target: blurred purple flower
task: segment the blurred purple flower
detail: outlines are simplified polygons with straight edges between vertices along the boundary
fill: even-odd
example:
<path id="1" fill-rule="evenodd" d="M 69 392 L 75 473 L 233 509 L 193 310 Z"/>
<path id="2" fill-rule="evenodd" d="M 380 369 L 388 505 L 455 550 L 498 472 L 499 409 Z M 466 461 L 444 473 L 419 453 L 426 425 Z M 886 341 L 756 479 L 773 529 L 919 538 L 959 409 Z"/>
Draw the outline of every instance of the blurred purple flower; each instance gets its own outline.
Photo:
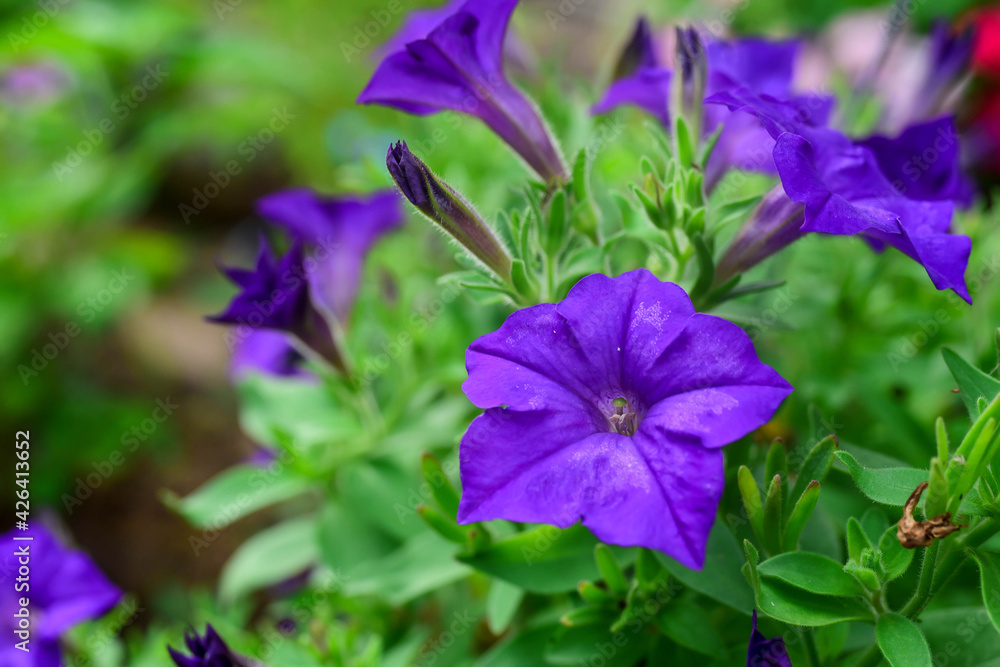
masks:
<path id="1" fill-rule="evenodd" d="M 677 285 L 661 282 L 644 268 L 613 278 L 597 274 L 582 279 L 561 303 L 536 305 L 513 313 L 498 330 L 475 341 L 467 351 L 468 378 L 462 387 L 471 401 L 486 412 L 474 420 L 460 443 L 461 476 L 464 491 L 457 519 L 462 523 L 494 519 L 546 523 L 565 528 L 580 520 L 602 541 L 625 546 L 643 546 L 664 551 L 688 567 L 701 568 L 724 481 L 722 447 L 766 423 L 793 388 L 772 369 L 759 361 L 749 338 L 739 327 L 720 318 L 696 313 L 687 295 Z"/>
<path id="2" fill-rule="evenodd" d="M 811 124 L 824 125 L 832 108 L 832 99 L 824 96 L 797 96 L 792 91 L 793 70 L 799 42 L 795 40 L 775 42 L 753 38 L 746 38 L 732 41 L 710 40 L 706 46 L 707 67 L 706 98 L 733 90 L 743 89 L 783 101 L 794 109 L 803 109 L 802 114 Z M 775 169 L 771 155 L 775 140 L 761 126 L 760 121 L 715 105 L 704 106 L 703 134 L 710 135 L 722 124 L 723 129 L 706 169 L 706 187 L 711 190 L 729 167 L 774 174 Z M 629 75 L 615 81 L 600 101 L 592 107 L 592 113 L 604 113 L 620 105 L 637 105 L 655 117 L 665 126 L 669 126 L 671 71 L 657 62 L 655 50 L 641 19 L 626 51 L 641 53 L 638 66 Z"/>
<path id="3" fill-rule="evenodd" d="M 28 531 L 14 530 L 0 537 L 4 562 L 2 585 L 0 589 L 0 608 L 10 627 L 8 637 L 0 651 L 0 664 L 11 667 L 58 667 L 62 664 L 59 640 L 70 628 L 82 622 L 99 618 L 116 605 L 123 596 L 122 591 L 112 584 L 85 553 L 67 547 L 46 527 L 35 520 Z M 32 628 L 27 653 L 14 645 L 23 640 L 15 634 L 20 597 L 29 597 Z M 30 591 L 15 591 L 14 580 L 23 550 L 27 550 L 31 566 Z M 28 537 L 32 540 L 15 540 Z"/>
<path id="4" fill-rule="evenodd" d="M 177 667 L 249 667 L 250 662 L 232 652 L 211 624 L 207 624 L 204 636 L 193 631 L 185 633 L 185 645 L 190 656 L 186 656 L 182 653 L 168 646 L 167 650 Z"/>
<path id="5" fill-rule="evenodd" d="M 467 0 L 451 0 L 439 6 L 411 10 L 395 33 L 375 50 L 374 54 L 376 58 L 380 60 L 395 52 L 404 50 L 408 43 L 424 39 L 447 18 L 458 11 Z"/>
<path id="6" fill-rule="evenodd" d="M 971 25 L 959 31 L 954 31 L 947 20 L 941 19 L 934 23 L 928 41 L 927 68 L 925 78 L 917 94 L 910 116 L 910 120 L 918 120 L 931 117 L 948 110 L 948 98 L 960 82 L 971 73 L 972 58 L 975 45 L 975 27 Z"/>
<path id="7" fill-rule="evenodd" d="M 17 106 L 24 106 L 32 104 L 46 104 L 59 98 L 66 90 L 69 84 L 69 78 L 63 70 L 54 65 L 41 63 L 15 66 L 0 73 L 0 99 Z"/>
<path id="8" fill-rule="evenodd" d="M 430 114 L 448 109 L 478 117 L 511 146 L 545 180 L 566 179 L 566 169 L 544 122 L 533 105 L 505 76 L 503 66 L 503 44 L 510 17 L 518 0 L 468 0 L 457 7 L 422 39 L 409 42 L 383 60 L 358 98 L 358 103 L 386 105 L 413 114 Z"/>
<path id="9" fill-rule="evenodd" d="M 311 253 L 304 261 L 309 268 L 309 286 L 314 301 L 331 314 L 342 324 L 346 325 L 359 288 L 365 258 L 373 245 L 384 235 L 402 226 L 404 213 L 399 197 L 393 191 L 382 191 L 359 197 L 323 197 L 309 189 L 297 188 L 274 193 L 257 201 L 257 210 L 260 215 L 287 231 L 297 240 L 312 247 Z"/>
<path id="10" fill-rule="evenodd" d="M 255 372 L 278 376 L 295 377 L 313 377 L 312 374 L 302 368 L 301 364 L 304 358 L 289 339 L 288 335 L 282 332 L 263 329 L 255 329 L 247 336 L 238 341 L 234 348 L 231 364 L 231 372 L 234 380 L 239 380 L 251 373 Z"/>
<path id="11" fill-rule="evenodd" d="M 224 268 L 224 272 L 240 289 L 227 308 L 220 314 L 206 318 L 214 322 L 237 325 L 236 344 L 247 339 L 258 329 L 273 330 L 293 335 L 341 372 L 346 372 L 346 367 L 325 314 L 318 309 L 310 296 L 310 277 L 305 266 L 302 242 L 297 240 L 283 258 L 276 258 L 266 240 L 262 238 L 255 269 Z"/>
<path id="12" fill-rule="evenodd" d="M 752 632 L 748 648 L 747 667 L 792 667 L 783 639 L 779 637 L 767 640 L 757 628 L 757 611 L 754 609 L 752 620 Z"/>

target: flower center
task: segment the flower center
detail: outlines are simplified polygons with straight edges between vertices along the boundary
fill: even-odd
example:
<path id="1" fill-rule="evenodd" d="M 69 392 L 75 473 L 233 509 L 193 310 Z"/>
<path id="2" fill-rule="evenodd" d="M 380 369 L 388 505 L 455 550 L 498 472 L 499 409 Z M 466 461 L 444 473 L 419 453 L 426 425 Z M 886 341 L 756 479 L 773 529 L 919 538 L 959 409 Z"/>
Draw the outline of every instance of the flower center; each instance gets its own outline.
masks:
<path id="1" fill-rule="evenodd" d="M 611 402 L 614 409 L 614 413 L 608 416 L 608 420 L 617 433 L 629 436 L 634 434 L 638 425 L 639 417 L 636 411 L 630 406 L 628 401 L 623 397 L 618 397 Z"/>

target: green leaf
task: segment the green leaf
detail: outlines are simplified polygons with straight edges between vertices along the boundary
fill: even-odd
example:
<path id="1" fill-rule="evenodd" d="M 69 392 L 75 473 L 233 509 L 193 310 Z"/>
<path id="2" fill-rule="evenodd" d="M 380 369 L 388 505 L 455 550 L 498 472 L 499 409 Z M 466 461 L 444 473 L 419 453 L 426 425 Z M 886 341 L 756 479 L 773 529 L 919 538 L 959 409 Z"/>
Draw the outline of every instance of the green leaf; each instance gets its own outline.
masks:
<path id="1" fill-rule="evenodd" d="M 459 547 L 445 540 L 433 532 L 425 531 L 410 539 L 395 551 L 381 559 L 364 563 L 348 573 L 345 589 L 349 595 L 379 595 L 393 605 L 402 605 L 426 593 L 468 576 L 471 572 L 468 567 L 456 561 L 453 557 Z"/>
<path id="2" fill-rule="evenodd" d="M 830 435 L 819 442 L 811 449 L 801 467 L 790 496 L 790 502 L 794 504 L 801 496 L 812 480 L 822 482 L 826 477 L 833 463 L 837 445 L 836 436 Z"/>
<path id="3" fill-rule="evenodd" d="M 337 482 L 343 506 L 349 511 L 353 511 L 368 519 L 388 533 L 403 540 L 426 530 L 423 523 L 417 516 L 417 507 L 431 498 L 431 493 L 421 493 L 421 480 L 417 475 L 407 472 L 392 458 L 380 458 L 356 462 L 339 470 Z"/>
<path id="4" fill-rule="evenodd" d="M 932 663 L 930 650 L 927 641 L 921 631 L 912 621 L 897 613 L 891 612 L 882 615 L 878 618 L 876 629 L 876 636 L 878 645 L 890 667 L 931 667 Z"/>
<path id="5" fill-rule="evenodd" d="M 525 594 L 523 589 L 499 579 L 493 579 L 490 584 L 490 588 L 486 598 L 486 617 L 491 632 L 496 635 L 502 635 L 510 625 Z"/>
<path id="6" fill-rule="evenodd" d="M 181 515 L 194 527 L 218 530 L 262 508 L 299 496 L 312 488 L 311 482 L 297 474 L 278 460 L 271 468 L 247 464 L 232 466 L 207 482 L 188 496 L 181 498 L 169 491 L 164 492 L 161 497 L 166 506 Z"/>
<path id="7" fill-rule="evenodd" d="M 980 415 L 977 406 L 977 399 L 983 396 L 988 402 L 993 400 L 1000 391 L 1000 381 L 984 373 L 964 360 L 950 348 L 944 347 L 942 351 L 942 355 L 959 387 L 961 397 L 973 421 Z"/>
<path id="8" fill-rule="evenodd" d="M 886 581 L 890 581 L 903 575 L 909 567 L 913 559 L 915 550 L 905 548 L 901 545 L 897 536 L 897 526 L 891 525 L 881 536 L 878 547 L 882 557 L 882 562 L 886 572 Z"/>
<path id="9" fill-rule="evenodd" d="M 940 415 L 935 422 L 935 433 L 938 458 L 943 463 L 947 463 L 950 457 L 950 449 L 949 440 L 944 420 Z"/>
<path id="10" fill-rule="evenodd" d="M 460 497 L 444 470 L 439 459 L 428 451 L 422 455 L 421 462 L 422 472 L 425 481 L 428 485 L 434 498 L 447 517 L 456 519 Z"/>
<path id="11" fill-rule="evenodd" d="M 983 550 L 976 550 L 971 552 L 979 566 L 981 586 L 985 608 L 995 628 L 1000 632 L 1000 555 Z"/>
<path id="12" fill-rule="evenodd" d="M 874 501 L 886 505 L 902 507 L 912 492 L 920 483 L 928 480 L 928 471 L 914 468 L 888 468 L 872 469 L 862 467 L 852 455 L 845 451 L 837 451 L 836 456 L 847 468 L 859 489 L 865 496 Z"/>
<path id="13" fill-rule="evenodd" d="M 849 597 L 864 595 L 865 591 L 854 577 L 844 572 L 841 564 L 825 556 L 808 552 L 790 552 L 773 557 L 759 564 L 758 571 L 763 578 L 769 577 L 779 579 L 793 586 L 822 595 Z"/>
<path id="14" fill-rule="evenodd" d="M 623 598 L 628 594 L 628 584 L 613 552 L 606 544 L 598 544 L 594 550 L 595 560 L 603 580 L 611 592 L 618 597 Z"/>
<path id="15" fill-rule="evenodd" d="M 779 439 L 775 439 L 770 446 L 767 453 L 765 463 L 765 480 L 772 480 L 776 475 L 780 475 L 783 483 L 787 480 L 788 475 L 787 456 L 786 450 L 783 442 Z"/>
<path id="16" fill-rule="evenodd" d="M 561 628 L 550 639 L 546 649 L 544 661 L 522 663 L 526 665 L 550 664 L 555 665 L 586 665 L 598 663 L 607 667 L 629 667 L 635 664 L 649 649 L 655 635 L 640 630 L 636 632 L 626 629 L 613 633 L 608 630 L 609 625 L 601 623 Z"/>
<path id="17" fill-rule="evenodd" d="M 462 556 L 458 559 L 474 568 L 519 586 L 530 592 L 548 594 L 575 590 L 581 580 L 596 580 L 600 575 L 593 555 L 597 539 L 579 523 L 565 530 L 561 530 L 551 526 L 541 526 L 496 542 L 487 548 L 469 556 Z M 628 555 L 634 559 L 634 553 L 617 547 L 609 547 L 621 559 Z"/>
<path id="18" fill-rule="evenodd" d="M 866 533 L 858 520 L 853 517 L 849 517 L 846 528 L 846 535 L 849 558 L 857 563 L 861 564 L 862 554 L 865 549 L 872 549 L 872 545 Z"/>
<path id="19" fill-rule="evenodd" d="M 763 508 L 759 489 L 752 473 L 747 466 L 741 465 L 737 472 L 738 486 L 751 527 L 757 538 L 763 541 Z"/>
<path id="20" fill-rule="evenodd" d="M 705 566 L 699 571 L 689 569 L 668 556 L 659 552 L 655 554 L 671 574 L 687 586 L 734 609 L 749 615 L 754 607 L 753 593 L 743 576 L 741 570 L 745 557 L 732 533 L 722 521 L 716 521 L 710 532 L 706 550 Z"/>
<path id="21" fill-rule="evenodd" d="M 782 549 L 784 522 L 783 518 L 782 499 L 783 484 L 781 474 L 775 474 L 770 482 L 764 504 L 764 517 L 763 521 L 764 537 L 764 546 L 767 552 L 772 555 L 780 553 Z"/>
<path id="22" fill-rule="evenodd" d="M 548 223 L 544 231 L 546 240 L 545 247 L 546 253 L 553 258 L 559 251 L 565 239 L 567 228 L 566 197 L 565 191 L 560 189 L 556 191 L 550 199 Z"/>
<path id="23" fill-rule="evenodd" d="M 700 607 L 692 601 L 681 598 L 669 602 L 656 618 L 656 624 L 660 631 L 679 645 L 700 653 L 722 660 L 728 658 L 725 646 L 725 642 L 713 624 L 710 616 Z"/>
<path id="24" fill-rule="evenodd" d="M 926 490 L 925 505 L 925 510 L 928 516 L 936 516 L 946 511 L 949 493 L 949 484 L 947 479 L 945 466 L 940 458 L 932 457 L 931 464 L 928 489 Z"/>
<path id="25" fill-rule="evenodd" d="M 330 569 L 340 572 L 347 572 L 364 562 L 381 558 L 391 552 L 399 544 L 373 524 L 355 512 L 344 509 L 341 505 L 330 502 L 321 511 L 318 521 L 318 543 L 320 555 L 323 561 Z M 344 535 L 350 535 L 352 539 L 344 539 Z"/>
<path id="26" fill-rule="evenodd" d="M 790 515 L 786 524 L 784 540 L 784 548 L 793 550 L 798 548 L 798 541 L 803 529 L 814 511 L 820 495 L 821 486 L 818 481 L 813 480 L 808 485 L 797 501 Z"/>
<path id="27" fill-rule="evenodd" d="M 476 667 L 523 667 L 527 665 L 544 665 L 546 649 L 553 634 L 558 631 L 561 626 L 554 624 L 532 628 L 513 635 L 507 639 L 495 645 L 476 662 Z"/>
<path id="28" fill-rule="evenodd" d="M 760 611 L 775 619 L 789 624 L 816 627 L 844 621 L 871 621 L 873 617 L 871 609 L 857 598 L 836 597 L 814 594 L 793 586 L 775 578 L 761 577 L 760 581 L 761 589 L 759 604 Z"/>
<path id="29" fill-rule="evenodd" d="M 921 625 L 934 656 L 947 656 L 947 667 L 997 667 L 1000 663 L 1000 634 L 995 631 L 985 617 L 982 605 L 930 610 L 921 613 Z M 944 658 L 937 663 L 944 666 Z"/>
<path id="30" fill-rule="evenodd" d="M 257 589 L 274 584 L 301 573 L 318 560 L 317 526 L 315 517 L 304 517 L 289 520 L 259 532 L 240 545 L 226 564 L 220 576 L 219 595 L 224 602 L 231 602 Z"/>

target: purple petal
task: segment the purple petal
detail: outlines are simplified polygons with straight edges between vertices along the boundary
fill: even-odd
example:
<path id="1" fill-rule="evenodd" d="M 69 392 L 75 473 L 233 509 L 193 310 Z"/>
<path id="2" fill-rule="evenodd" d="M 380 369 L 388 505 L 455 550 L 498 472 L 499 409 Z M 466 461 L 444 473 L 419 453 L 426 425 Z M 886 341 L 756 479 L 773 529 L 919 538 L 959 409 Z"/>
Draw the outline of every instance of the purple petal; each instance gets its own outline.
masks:
<path id="1" fill-rule="evenodd" d="M 755 38 L 745 38 L 740 40 L 710 42 L 707 48 L 709 71 L 708 93 L 712 93 L 742 87 L 759 93 L 781 98 L 790 96 L 796 57 L 800 44 L 798 40 L 772 41 Z"/>
<path id="2" fill-rule="evenodd" d="M 253 329 L 249 335 L 238 342 L 235 348 L 231 363 L 231 372 L 235 380 L 254 372 L 278 376 L 297 377 L 312 377 L 311 373 L 302 369 L 301 364 L 305 359 L 292 344 L 285 333 L 263 329 Z"/>
<path id="3" fill-rule="evenodd" d="M 72 627 L 84 621 L 98 618 L 115 606 L 123 596 L 122 591 L 112 584 L 85 553 L 65 547 L 47 527 L 35 521 L 28 531 L 13 531 L 3 536 L 4 554 L 13 554 L 16 548 L 27 546 L 32 560 L 32 577 L 31 602 L 41 611 L 35 626 L 37 637 L 41 642 L 54 642 Z M 5 570 L 12 573 L 13 555 L 5 563 Z M 13 541 L 15 537 L 31 537 L 32 541 Z"/>
<path id="4" fill-rule="evenodd" d="M 457 12 L 468 0 L 452 0 L 439 7 L 416 9 L 408 12 L 405 20 L 395 33 L 375 50 L 374 54 L 377 59 L 381 59 L 390 54 L 404 49 L 408 43 L 425 38 L 449 16 Z"/>
<path id="5" fill-rule="evenodd" d="M 591 107 L 591 113 L 596 114 L 606 113 L 619 106 L 626 105 L 637 105 L 665 126 L 669 125 L 669 103 L 671 72 L 666 67 L 640 68 L 630 76 L 618 80 L 612 83 L 602 99 Z"/>
<path id="6" fill-rule="evenodd" d="M 971 203 L 974 188 L 962 172 L 959 153 L 960 142 L 953 117 L 948 116 L 908 127 L 897 137 L 873 136 L 858 143 L 872 151 L 881 170 L 899 192 L 911 199 L 935 201 L 952 200 L 967 206 Z"/>

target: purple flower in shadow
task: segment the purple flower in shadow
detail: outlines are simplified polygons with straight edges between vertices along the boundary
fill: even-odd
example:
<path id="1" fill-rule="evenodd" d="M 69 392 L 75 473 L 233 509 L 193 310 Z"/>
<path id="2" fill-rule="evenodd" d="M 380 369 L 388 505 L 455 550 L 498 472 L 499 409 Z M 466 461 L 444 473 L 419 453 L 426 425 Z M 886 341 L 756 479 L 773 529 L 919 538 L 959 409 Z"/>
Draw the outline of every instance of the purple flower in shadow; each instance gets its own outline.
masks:
<path id="1" fill-rule="evenodd" d="M 463 493 L 458 514 L 460 524 L 493 519 L 546 523 L 565 528 L 581 520 L 601 541 L 627 546 L 642 546 L 663 551 L 690 568 L 702 568 L 707 539 L 724 485 L 722 448 L 767 422 L 793 388 L 772 369 L 759 361 L 747 333 L 725 319 L 696 313 L 685 291 L 640 269 L 613 279 L 597 273 L 581 280 L 561 303 L 536 305 L 513 313 L 497 331 L 477 339 L 467 350 L 465 393 L 484 413 L 473 421 L 461 442 L 460 456 Z"/>
<path id="2" fill-rule="evenodd" d="M 566 171 L 562 159 L 546 126 L 535 107 L 505 76 L 503 65 L 503 44 L 509 21 L 518 0 L 467 0 L 441 21 L 424 38 L 411 41 L 384 58 L 358 98 L 357 103 L 390 106 L 411 114 L 427 114 L 450 110 L 475 116 L 484 122 L 516 151 L 544 180 L 566 179 Z"/>
<path id="3" fill-rule="evenodd" d="M 186 632 L 184 640 L 189 656 L 168 646 L 167 650 L 177 667 L 250 667 L 253 663 L 233 653 L 222 638 L 212 626 L 208 623 L 205 633 L 201 635 L 194 631 Z"/>
<path id="4" fill-rule="evenodd" d="M 782 638 L 766 639 L 757 627 L 757 611 L 754 609 L 752 620 L 752 632 L 748 648 L 747 667 L 793 667 Z"/>
<path id="5" fill-rule="evenodd" d="M 0 664 L 11 667 L 59 667 L 62 663 L 59 639 L 71 628 L 79 623 L 101 617 L 121 600 L 124 593 L 109 581 L 87 555 L 62 544 L 57 536 L 41 523 L 34 521 L 27 531 L 14 530 L 1 536 L 3 566 L 0 581 L 0 607 L 8 626 L 8 639 L 0 650 Z M 31 601 L 28 609 L 33 621 L 28 653 L 16 648 L 17 612 L 21 608 L 18 600 L 25 596 Z M 15 591 L 14 580 L 23 554 L 27 554 L 31 565 L 30 593 Z"/>
<path id="6" fill-rule="evenodd" d="M 301 367 L 304 357 L 285 333 L 264 329 L 255 329 L 235 344 L 231 364 L 231 373 L 234 380 L 239 380 L 251 373 L 255 372 L 278 376 L 308 378 L 315 377 Z"/>

